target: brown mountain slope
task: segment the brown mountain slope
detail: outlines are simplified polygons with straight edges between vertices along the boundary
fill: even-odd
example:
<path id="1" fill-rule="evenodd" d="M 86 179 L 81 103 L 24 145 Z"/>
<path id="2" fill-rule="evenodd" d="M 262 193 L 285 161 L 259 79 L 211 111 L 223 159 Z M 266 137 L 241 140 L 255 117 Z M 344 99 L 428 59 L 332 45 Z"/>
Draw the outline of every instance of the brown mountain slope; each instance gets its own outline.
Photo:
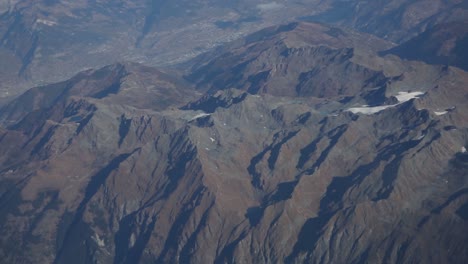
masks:
<path id="1" fill-rule="evenodd" d="M 318 97 L 332 99 L 336 101 L 356 103 L 354 99 L 360 98 L 370 105 L 379 104 L 398 92 L 417 89 L 413 87 L 432 87 L 444 70 L 440 67 L 432 67 L 419 62 L 405 62 L 393 56 L 380 57 L 375 54 L 393 45 L 370 35 L 314 23 L 292 23 L 284 26 L 268 28 L 246 37 L 217 50 L 198 57 L 186 64 L 190 67 L 189 73 L 185 76 L 188 81 L 196 83 L 198 89 L 202 91 L 214 92 L 221 89 L 234 88 L 244 90 L 254 94 L 268 94 L 280 96 Z"/>
<path id="2" fill-rule="evenodd" d="M 318 54 L 321 64 L 336 67 L 356 61 L 369 72 L 373 69 L 384 82 L 373 87 L 357 84 L 355 77 L 367 76 L 355 71 L 340 71 L 340 83 L 351 83 L 345 101 L 342 94 L 332 93 L 285 96 L 291 91 L 288 86 L 269 91 L 269 84 L 258 89 L 259 94 L 248 94 L 241 85 L 233 85 L 236 89 L 220 86 L 200 98 L 177 78 L 148 67 L 123 64 L 83 73 L 67 82 L 33 89 L 0 110 L 1 118 L 13 122 L 0 129 L 0 260 L 5 263 L 319 263 L 463 263 L 468 257 L 466 250 L 468 223 L 468 129 L 468 73 L 457 68 L 433 66 L 417 62 L 404 62 L 393 56 L 379 57 L 370 53 L 354 53 L 341 61 L 333 52 L 342 48 L 333 46 L 328 53 Z M 311 63 L 289 68 L 293 76 L 317 65 L 311 53 Z M 299 35 L 275 32 L 285 38 L 278 44 L 297 43 Z M 311 75 L 308 80 L 312 90 L 323 75 Z M 307 25 L 303 29 L 313 35 L 316 25 Z M 121 84 L 119 89 L 110 88 L 115 83 Z M 19 107 L 28 101 L 31 108 Z M 244 71 L 240 76 L 248 76 L 252 72 Z M 352 51 L 365 50 L 356 45 Z M 167 105 L 159 106 L 162 97 Z M 254 41 L 253 48 L 262 41 Z"/>
<path id="3" fill-rule="evenodd" d="M 193 66 L 187 79 L 198 84 L 199 89 L 212 91 L 217 89 L 234 88 L 244 89 L 252 93 L 268 93 L 276 95 L 329 97 L 356 94 L 363 86 L 377 87 L 386 77 L 379 71 L 361 63 L 356 58 L 369 55 L 373 52 L 391 47 L 391 44 L 369 35 L 313 23 L 292 23 L 284 26 L 272 27 L 246 37 L 214 52 L 199 57 L 190 62 Z"/>
<path id="4" fill-rule="evenodd" d="M 123 104 L 134 107 L 156 110 L 162 110 L 170 106 L 176 106 L 192 99 L 199 94 L 191 89 L 191 85 L 177 77 L 154 68 L 132 63 L 120 63 L 102 68 L 98 70 L 90 70 L 82 72 L 69 80 L 54 84 L 34 88 L 29 90 L 14 101 L 3 107 L 3 111 L 0 114 L 0 121 L 7 125 L 15 122 L 19 120 L 29 113 L 42 109 L 47 109 L 62 101 L 72 97 L 88 97 L 111 102 L 114 104 Z"/>

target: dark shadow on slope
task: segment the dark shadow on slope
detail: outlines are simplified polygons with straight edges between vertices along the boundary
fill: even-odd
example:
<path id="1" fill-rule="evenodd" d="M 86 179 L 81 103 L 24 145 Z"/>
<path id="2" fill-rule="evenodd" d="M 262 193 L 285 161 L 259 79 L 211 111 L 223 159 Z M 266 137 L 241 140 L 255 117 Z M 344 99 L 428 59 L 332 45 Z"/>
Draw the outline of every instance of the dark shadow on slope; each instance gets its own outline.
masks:
<path id="1" fill-rule="evenodd" d="M 94 115 L 93 111 L 92 113 L 89 114 L 84 118 L 80 121 L 79 122 L 78 121 L 79 125 L 76 130 L 76 135 L 79 135 L 86 125 L 87 125 Z"/>
<path id="2" fill-rule="evenodd" d="M 252 76 L 249 76 L 247 80 L 250 82 L 250 85 L 247 91 L 248 93 L 253 94 L 257 94 L 263 86 L 261 84 L 265 81 L 266 81 L 270 73 L 270 70 L 266 70 L 268 71 L 264 71 Z"/>
<path id="3" fill-rule="evenodd" d="M 217 108 L 228 108 L 233 105 L 237 104 L 245 100 L 247 93 L 243 93 L 238 96 L 236 96 L 229 94 L 225 94 L 216 96 L 209 94 L 194 102 L 190 103 L 180 109 L 184 110 L 201 110 L 207 113 L 214 113 Z"/>
<path id="4" fill-rule="evenodd" d="M 224 247 L 221 252 L 216 258 L 214 262 L 214 264 L 222 264 L 226 263 L 231 264 L 237 263 L 234 260 L 234 253 L 235 249 L 240 242 L 241 241 L 246 237 L 248 233 L 244 231 L 239 237 Z"/>
<path id="5" fill-rule="evenodd" d="M 300 231 L 295 245 L 294 245 L 292 253 L 284 259 L 284 263 L 295 263 L 297 258 L 301 252 L 311 252 L 314 250 L 316 242 L 317 242 L 321 235 L 322 230 L 333 215 L 328 213 L 314 218 L 310 218 L 305 222 Z"/>
<path id="6" fill-rule="evenodd" d="M 254 187 L 258 189 L 263 190 L 263 186 L 262 182 L 261 175 L 256 169 L 257 164 L 263 159 L 266 153 L 270 152 L 270 155 L 268 159 L 268 165 L 270 170 L 274 169 L 281 147 L 292 138 L 300 131 L 298 130 L 296 131 L 290 132 L 285 136 L 277 143 L 274 143 L 266 147 L 263 151 L 256 155 L 252 158 L 248 167 L 247 170 L 249 174 L 252 178 L 251 182 Z M 273 142 L 276 142 L 280 137 L 281 133 L 275 133 Z"/>
<path id="7" fill-rule="evenodd" d="M 257 226 L 258 222 L 259 223 L 263 216 L 265 208 L 260 206 L 256 206 L 258 207 L 252 207 L 248 208 L 246 213 L 245 216 L 249 221 L 249 224 L 253 227 Z"/>
<path id="8" fill-rule="evenodd" d="M 177 156 L 175 162 L 173 157 L 169 156 L 170 165 L 168 170 L 165 171 L 168 176 L 168 181 L 163 188 L 163 193 L 160 199 L 164 200 L 168 198 L 171 193 L 176 189 L 180 180 L 185 174 L 187 165 L 193 161 L 197 154 L 196 148 L 192 148 L 192 149 L 185 152 L 178 157 Z"/>
<path id="9" fill-rule="evenodd" d="M 277 188 L 273 194 L 267 199 L 268 203 L 267 205 L 271 205 L 276 203 L 290 199 L 292 196 L 292 194 L 299 181 L 300 180 L 294 180 L 296 181 L 284 182 L 278 184 Z"/>
<path id="10" fill-rule="evenodd" d="M 311 167 L 307 168 L 304 172 L 307 174 L 312 174 L 325 160 L 328 156 L 329 153 L 338 142 L 341 137 L 346 131 L 348 127 L 347 125 L 341 125 L 328 132 L 326 135 L 330 141 L 327 147 L 322 151 L 317 159 Z M 305 148 L 301 149 L 301 155 L 298 163 L 296 167 L 299 169 L 303 169 L 304 165 L 310 158 L 315 151 L 316 151 L 317 145 L 324 137 L 319 137 L 313 141 L 308 145 Z"/>
<path id="11" fill-rule="evenodd" d="M 106 97 L 111 94 L 117 94 L 119 91 L 121 87 L 121 85 L 120 80 L 112 84 L 106 88 L 90 96 L 97 99 L 101 99 Z"/>
<path id="12" fill-rule="evenodd" d="M 54 134 L 55 131 L 57 127 L 55 126 L 51 127 L 50 127 L 44 135 L 34 147 L 30 154 L 32 156 L 38 154 L 49 141 Z"/>
<path id="13" fill-rule="evenodd" d="M 22 65 L 19 71 L 18 75 L 20 76 L 24 76 L 26 75 L 26 71 L 29 66 L 33 60 L 37 50 L 38 46 L 38 39 L 39 39 L 37 35 L 33 35 L 32 37 L 32 41 L 31 46 L 28 51 L 22 59 Z"/>
<path id="14" fill-rule="evenodd" d="M 94 241 L 90 240 L 92 230 L 86 222 L 82 219 L 88 203 L 98 191 L 104 183 L 109 175 L 119 167 L 121 163 L 139 149 L 135 149 L 134 152 L 122 154 L 110 161 L 107 166 L 106 166 L 93 176 L 91 178 L 85 190 L 84 197 L 77 209 L 69 226 L 65 229 L 62 241 L 58 241 L 58 248 L 56 258 L 54 263 L 88 263 L 92 260 L 85 259 L 93 255 L 93 248 L 90 243 Z M 77 254 L 83 257 L 82 259 L 77 259 Z M 59 233 L 57 238 L 60 237 Z"/>
<path id="15" fill-rule="evenodd" d="M 181 250 L 179 255 L 179 259 L 180 263 L 190 263 L 191 258 L 192 254 L 196 252 L 196 247 L 197 239 L 202 230 L 206 227 L 209 214 L 211 210 L 214 205 L 213 201 L 210 206 L 208 208 L 203 214 L 201 219 L 194 232 L 191 234 L 186 243 Z"/>
<path id="16" fill-rule="evenodd" d="M 297 131 L 289 132 L 286 137 L 283 138 L 279 143 L 274 145 L 271 149 L 270 155 L 268 159 L 268 166 L 270 170 L 274 170 L 276 165 L 277 160 L 281 149 L 283 145 L 296 135 L 299 131 L 300 130 Z"/>
<path id="17" fill-rule="evenodd" d="M 343 207 L 342 201 L 345 194 L 352 186 L 359 184 L 378 167 L 381 161 L 386 161 L 390 159 L 395 155 L 397 156 L 391 160 L 396 162 L 387 169 L 392 170 L 396 169 L 400 161 L 404 156 L 405 152 L 417 145 L 421 141 L 409 141 L 402 143 L 392 145 L 382 150 L 371 163 L 360 166 L 348 176 L 344 177 L 334 177 L 328 186 L 325 194 L 320 202 L 320 209 L 318 217 L 307 220 L 301 231 L 291 254 L 285 260 L 286 263 L 293 263 L 301 252 L 311 252 L 315 248 L 315 244 L 319 236 L 321 231 L 336 212 Z M 388 197 L 393 189 L 393 183 L 395 179 L 395 174 L 388 174 L 383 180 L 383 186 L 379 191 L 376 199 Z M 341 133 L 334 133 L 337 135 Z"/>
<path id="18" fill-rule="evenodd" d="M 154 229 L 156 222 L 156 217 L 151 217 L 145 214 L 143 222 L 144 223 L 138 224 L 136 218 L 138 217 L 139 211 L 130 214 L 122 218 L 122 219 L 119 223 L 119 230 L 116 232 L 114 240 L 115 246 L 115 251 L 114 264 L 122 264 L 139 263 L 148 242 Z M 136 229 L 143 230 L 136 237 L 134 244 L 129 248 L 130 241 L 130 237 L 134 234 Z"/>
<path id="19" fill-rule="evenodd" d="M 174 221 L 168 234 L 163 248 L 156 262 L 157 263 L 176 263 L 179 254 L 178 250 L 180 245 L 183 238 L 183 232 L 185 227 L 198 206 L 200 206 L 204 193 L 205 187 L 200 186 L 194 193 L 184 206 Z"/>
<path id="20" fill-rule="evenodd" d="M 464 204 L 457 209 L 456 214 L 460 217 L 465 221 L 468 221 L 468 202 Z"/>
<path id="21" fill-rule="evenodd" d="M 119 131 L 119 139 L 118 146 L 120 147 L 128 133 L 129 132 L 132 120 L 131 118 L 127 119 L 123 113 L 120 118 Z"/>

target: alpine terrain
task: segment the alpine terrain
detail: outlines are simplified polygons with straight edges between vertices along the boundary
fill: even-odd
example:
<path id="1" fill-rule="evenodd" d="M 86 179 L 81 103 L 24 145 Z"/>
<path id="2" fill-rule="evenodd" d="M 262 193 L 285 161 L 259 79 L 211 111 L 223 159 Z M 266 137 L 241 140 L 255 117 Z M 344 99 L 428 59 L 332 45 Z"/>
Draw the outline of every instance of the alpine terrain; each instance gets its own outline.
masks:
<path id="1" fill-rule="evenodd" d="M 467 1 L 341 1 L 337 0 L 315 1 L 116 1 L 12 0 L 0 4 L 0 72 L 2 95 L 0 102 L 0 263 L 451 263 L 468 262 L 468 70 L 466 46 L 468 38 Z"/>

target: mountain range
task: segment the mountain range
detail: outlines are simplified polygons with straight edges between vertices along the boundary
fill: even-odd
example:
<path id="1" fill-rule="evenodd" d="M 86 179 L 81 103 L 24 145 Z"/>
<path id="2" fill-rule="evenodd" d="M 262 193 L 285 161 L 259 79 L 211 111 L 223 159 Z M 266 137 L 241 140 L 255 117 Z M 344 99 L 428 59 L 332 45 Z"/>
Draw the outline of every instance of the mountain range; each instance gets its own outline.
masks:
<path id="1" fill-rule="evenodd" d="M 134 1 L 84 0 L 73 1 L 63 0 L 9 0 L 0 3 L 0 75 L 2 79 L 0 86 L 0 97 L 8 97 L 18 95 L 28 88 L 69 79 L 80 71 L 93 68 L 98 68 L 123 61 L 131 61 L 159 67 L 178 64 L 205 52 L 269 26 L 284 24 L 295 21 L 315 21 L 342 26 L 369 33 L 399 44 L 438 24 L 462 21 L 468 16 L 468 7 L 464 0 L 443 1 L 439 0 L 401 0 L 365 2 L 359 1 L 327 0 L 303 0 L 291 2 L 268 1 L 232 1 L 138 0 Z"/>
<path id="2" fill-rule="evenodd" d="M 462 1 L 376 1 L 365 5 L 360 1 L 299 1 L 289 6 L 286 2 L 236 1 L 226 5 L 216 1 L 23 1 L 0 4 L 0 18 L 3 37 L 1 44 L 2 70 L 4 97 L 0 110 L 0 263 L 465 263 L 468 258 L 468 77 L 465 64 L 466 4 Z M 220 33 L 211 39 L 217 45 L 194 48 L 213 32 Z M 211 23 L 219 30 L 199 33 L 200 26 Z M 105 52 L 88 54 L 106 44 Z M 176 35 L 181 44 L 168 45 Z"/>

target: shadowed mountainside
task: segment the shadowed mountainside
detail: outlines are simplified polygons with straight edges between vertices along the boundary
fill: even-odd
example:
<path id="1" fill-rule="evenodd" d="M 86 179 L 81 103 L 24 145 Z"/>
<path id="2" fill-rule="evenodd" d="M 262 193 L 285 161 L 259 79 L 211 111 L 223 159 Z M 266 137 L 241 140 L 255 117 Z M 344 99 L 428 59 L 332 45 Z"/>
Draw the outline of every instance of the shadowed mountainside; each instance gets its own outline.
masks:
<path id="1" fill-rule="evenodd" d="M 466 48 L 468 45 L 468 20 L 455 22 L 445 24 L 441 24 L 431 28 L 414 38 L 402 44 L 387 51 L 383 52 L 383 54 L 394 54 L 405 59 L 423 61 L 430 64 L 438 64 L 455 66 L 468 71 L 468 52 Z"/>
<path id="2" fill-rule="evenodd" d="M 383 0 L 369 1 L 357 1 L 327 0 L 320 4 L 327 5 L 331 7 L 325 11 L 318 14 L 303 18 L 305 20 L 318 21 L 352 28 L 359 31 L 366 32 L 397 43 L 405 41 L 434 26 L 434 25 L 466 20 L 468 13 L 468 2 L 461 0 L 397 0 L 387 1 Z"/>

